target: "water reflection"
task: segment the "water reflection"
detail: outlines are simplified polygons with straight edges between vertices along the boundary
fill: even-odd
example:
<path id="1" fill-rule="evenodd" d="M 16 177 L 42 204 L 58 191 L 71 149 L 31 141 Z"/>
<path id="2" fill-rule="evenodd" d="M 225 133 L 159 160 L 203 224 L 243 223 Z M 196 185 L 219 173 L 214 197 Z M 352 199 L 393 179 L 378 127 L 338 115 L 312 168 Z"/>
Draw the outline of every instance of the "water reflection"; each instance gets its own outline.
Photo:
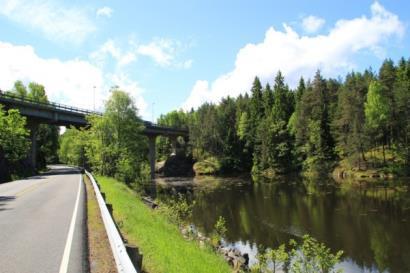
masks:
<path id="1" fill-rule="evenodd" d="M 218 179 L 210 184 L 215 186 L 201 187 L 201 181 L 196 181 L 192 190 L 192 197 L 196 202 L 193 213 L 193 223 L 206 233 L 210 233 L 220 214 L 226 219 L 228 231 L 227 241 L 255 255 L 259 246 L 276 247 L 292 238 L 297 238 L 307 233 L 321 241 L 334 250 L 342 249 L 345 253 L 343 262 L 340 266 L 345 268 L 345 272 L 389 272 L 393 273 L 410 272 L 410 192 L 405 182 L 394 182 L 394 187 L 381 183 L 370 186 L 345 184 L 336 186 L 328 181 L 322 182 L 291 179 L 286 179 L 272 183 L 259 182 L 254 184 L 249 180 L 227 179 Z"/>

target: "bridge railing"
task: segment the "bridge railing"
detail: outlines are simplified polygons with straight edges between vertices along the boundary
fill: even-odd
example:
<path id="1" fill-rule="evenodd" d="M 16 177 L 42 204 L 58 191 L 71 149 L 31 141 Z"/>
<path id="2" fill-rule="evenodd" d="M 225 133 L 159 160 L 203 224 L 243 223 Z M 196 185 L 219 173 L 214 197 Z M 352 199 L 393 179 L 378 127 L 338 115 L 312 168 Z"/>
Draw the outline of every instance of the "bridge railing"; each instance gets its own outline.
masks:
<path id="1" fill-rule="evenodd" d="M 0 103 L 2 98 L 10 100 L 16 102 L 22 102 L 40 106 L 47 107 L 54 110 L 63 110 L 83 114 L 88 115 L 92 114 L 101 116 L 102 114 L 101 112 L 86 110 L 88 109 L 83 109 L 62 104 L 53 102 L 40 102 L 26 97 L 22 97 L 12 94 L 0 90 Z M 166 129 L 164 130 L 178 131 L 186 133 L 189 130 L 186 128 L 178 128 L 160 125 L 152 122 L 147 121 L 143 121 L 145 127 L 149 128 Z"/>
<path id="2" fill-rule="evenodd" d="M 11 100 L 28 103 L 38 105 L 49 107 L 53 109 L 71 111 L 69 112 L 74 112 L 88 115 L 93 114 L 97 115 L 101 115 L 101 113 L 100 112 L 92 111 L 84 109 L 58 103 L 52 102 L 42 102 L 36 101 L 26 97 L 22 97 L 8 93 L 6 93 L 1 90 L 0 91 L 0 98 L 5 98 Z"/>
<path id="3" fill-rule="evenodd" d="M 162 125 L 148 121 L 143 121 L 145 127 L 155 128 L 162 129 L 166 129 L 175 131 L 188 132 L 188 128 L 173 127 L 167 126 Z"/>

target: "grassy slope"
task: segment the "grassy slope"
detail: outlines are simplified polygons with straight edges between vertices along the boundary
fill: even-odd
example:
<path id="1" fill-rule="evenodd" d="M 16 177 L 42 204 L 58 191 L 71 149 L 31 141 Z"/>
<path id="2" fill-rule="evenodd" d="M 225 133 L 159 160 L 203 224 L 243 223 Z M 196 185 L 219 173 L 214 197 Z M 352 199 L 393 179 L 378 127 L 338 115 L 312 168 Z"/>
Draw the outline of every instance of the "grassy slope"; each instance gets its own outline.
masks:
<path id="1" fill-rule="evenodd" d="M 101 187 L 101 190 L 106 193 L 107 201 L 113 205 L 115 219 L 128 241 L 137 245 L 144 255 L 143 262 L 144 270 L 153 273 L 163 272 L 172 273 L 172 272 L 179 273 L 194 273 L 231 272 L 230 268 L 222 259 L 210 250 L 199 248 L 197 242 L 186 241 L 181 235 L 177 227 L 167 221 L 164 216 L 150 209 L 144 205 L 132 190 L 114 179 L 99 176 L 97 179 Z"/>
<path id="2" fill-rule="evenodd" d="M 402 159 L 391 150 L 386 148 L 385 154 L 386 158 L 386 164 L 383 163 L 383 155 L 381 147 L 370 150 L 364 154 L 367 160 L 366 164 L 362 163 L 360 167 L 356 166 L 352 166 L 347 159 L 341 160 L 338 165 L 335 169 L 333 174 L 336 178 L 341 171 L 345 172 L 349 178 L 356 178 L 360 179 L 371 178 L 377 178 L 396 177 L 394 176 L 401 177 L 407 175 L 406 168 Z"/>

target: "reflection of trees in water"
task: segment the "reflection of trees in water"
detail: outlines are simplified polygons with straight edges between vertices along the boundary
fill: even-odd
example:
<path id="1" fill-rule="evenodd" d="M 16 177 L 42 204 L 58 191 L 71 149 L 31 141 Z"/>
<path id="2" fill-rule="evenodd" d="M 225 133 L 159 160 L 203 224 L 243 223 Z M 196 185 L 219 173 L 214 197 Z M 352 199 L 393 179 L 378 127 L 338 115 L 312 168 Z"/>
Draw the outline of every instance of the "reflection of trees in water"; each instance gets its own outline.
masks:
<path id="1" fill-rule="evenodd" d="M 230 242 L 240 241 L 270 247 L 276 247 L 292 238 L 308 233 L 319 240 L 324 242 L 334 250 L 344 249 L 346 257 L 350 257 L 358 266 L 370 268 L 375 265 L 381 270 L 387 269 L 391 272 L 410 272 L 410 239 L 407 234 L 410 229 L 409 222 L 402 222 L 403 218 L 410 220 L 410 210 L 406 210 L 409 205 L 409 195 L 407 191 L 383 187 L 345 187 L 341 188 L 305 181 L 301 183 L 286 181 L 286 183 L 276 183 L 272 184 L 264 183 L 246 184 L 239 187 L 218 188 L 210 192 L 195 191 L 196 204 L 193 215 L 194 222 L 206 232 L 211 232 L 217 219 L 221 215 L 226 218 L 228 231 L 227 238 Z"/>

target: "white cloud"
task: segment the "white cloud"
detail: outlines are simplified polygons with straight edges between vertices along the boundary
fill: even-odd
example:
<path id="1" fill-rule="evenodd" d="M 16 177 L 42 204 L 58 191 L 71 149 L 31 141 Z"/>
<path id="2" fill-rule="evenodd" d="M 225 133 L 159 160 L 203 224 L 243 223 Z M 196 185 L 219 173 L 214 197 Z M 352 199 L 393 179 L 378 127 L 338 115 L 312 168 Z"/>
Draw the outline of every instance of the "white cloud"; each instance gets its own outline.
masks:
<path id="1" fill-rule="evenodd" d="M 104 66 L 108 56 L 114 58 L 117 64 L 117 68 L 123 67 L 137 60 L 136 51 L 132 49 L 124 52 L 113 40 L 109 39 L 102 45 L 101 45 L 99 49 L 95 51 L 90 54 L 90 58 L 100 67 Z"/>
<path id="2" fill-rule="evenodd" d="M 142 44 L 135 42 L 132 38 L 128 42 L 128 46 L 126 47 L 120 45 L 112 39 L 108 40 L 95 51 L 90 54 L 90 59 L 97 65 L 101 67 L 104 66 L 109 58 L 113 58 L 117 64 L 117 69 L 121 69 L 126 66 L 136 61 L 141 56 L 148 57 L 158 65 L 162 67 L 170 67 L 180 69 L 188 69 L 192 67 L 193 61 L 192 59 L 184 60 L 180 60 L 180 54 L 190 45 L 185 45 L 178 41 L 163 38 L 161 39 L 157 38 L 146 44 Z"/>
<path id="3" fill-rule="evenodd" d="M 314 33 L 318 31 L 325 23 L 325 20 L 322 18 L 317 17 L 312 15 L 303 18 L 302 23 L 303 29 L 308 33 Z"/>
<path id="4" fill-rule="evenodd" d="M 262 42 L 255 44 L 248 44 L 239 51 L 236 57 L 235 67 L 232 71 L 221 76 L 211 83 L 204 81 L 197 81 L 182 107 L 187 110 L 193 107 L 197 107 L 202 103 L 206 101 L 218 102 L 222 97 L 231 96 L 236 96 L 249 90 L 256 74 L 263 81 L 271 80 L 278 70 L 282 71 L 290 85 L 296 84 L 300 76 L 312 77 L 317 69 L 320 69 L 325 76 L 337 76 L 355 67 L 354 57 L 363 50 L 378 57 L 383 57 L 383 52 L 386 41 L 391 43 L 391 38 L 402 37 L 405 30 L 403 23 L 399 20 L 398 16 L 388 11 L 376 1 L 371 7 L 371 17 L 363 16 L 349 20 L 339 20 L 327 35 L 307 36 L 301 36 L 290 27 L 284 23 L 284 31 L 277 30 L 272 27 L 268 29 Z"/>
<path id="5" fill-rule="evenodd" d="M 109 18 L 112 16 L 113 10 L 109 7 L 105 6 L 101 8 L 99 8 L 96 12 L 97 16 L 101 16 Z"/>
<path id="6" fill-rule="evenodd" d="M 111 86 L 117 85 L 122 89 L 130 93 L 134 98 L 141 114 L 146 118 L 146 104 L 142 96 L 143 89 L 137 83 L 133 81 L 124 73 L 117 74 L 107 74 L 99 67 L 87 61 L 76 59 L 64 61 L 57 59 L 46 59 L 39 57 L 31 46 L 19 46 L 4 42 L 0 42 L 0 59 L 2 63 L 0 67 L 0 89 L 7 90 L 11 89 L 16 80 L 21 80 L 26 83 L 33 81 L 44 85 L 50 100 L 78 107 L 89 109 L 93 109 L 94 85 L 95 87 L 95 98 L 96 108 L 102 110 L 104 100 L 108 98 L 108 91 Z"/>
<path id="7" fill-rule="evenodd" d="M 88 35 L 94 32 L 96 28 L 93 22 L 89 19 L 85 10 L 83 9 L 72 7 L 66 7 L 59 5 L 53 0 L 0 0 L 0 14 L 17 23 L 21 24 L 30 29 L 40 31 L 47 39 L 60 42 L 69 42 L 75 44 L 80 44 L 86 39 Z"/>
<path id="8" fill-rule="evenodd" d="M 146 56 L 152 59 L 154 62 L 163 67 L 171 67 L 182 68 L 186 69 L 191 68 L 192 64 L 192 60 L 180 61 L 178 60 L 177 56 L 189 46 L 181 44 L 181 42 L 173 40 L 161 38 L 157 38 L 147 44 L 144 44 L 137 46 L 136 51 L 139 55 Z"/>

